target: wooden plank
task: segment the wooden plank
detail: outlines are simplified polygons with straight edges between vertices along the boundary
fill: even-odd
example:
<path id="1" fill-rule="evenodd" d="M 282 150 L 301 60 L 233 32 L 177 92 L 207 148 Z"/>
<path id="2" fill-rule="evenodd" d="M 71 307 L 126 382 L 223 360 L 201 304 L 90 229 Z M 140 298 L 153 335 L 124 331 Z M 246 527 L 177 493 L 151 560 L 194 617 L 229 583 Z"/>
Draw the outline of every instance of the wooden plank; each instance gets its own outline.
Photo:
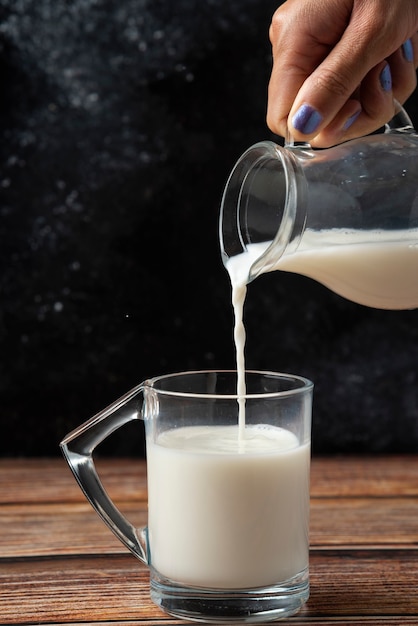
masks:
<path id="1" fill-rule="evenodd" d="M 37 559 L 23 560 L 0 563 L 0 612 L 2 624 L 87 622 L 136 620 L 139 624 L 166 618 L 151 602 L 148 591 L 148 573 L 146 567 L 129 556 L 116 555 L 112 557 Z M 389 550 L 374 551 L 348 550 L 344 552 L 314 551 L 311 560 L 311 598 L 294 623 L 332 623 L 339 619 L 344 623 L 364 623 L 368 617 L 384 623 L 384 617 L 397 618 L 401 624 L 418 615 L 418 550 L 405 551 Z M 178 623 L 167 618 L 164 623 Z"/>
<path id="2" fill-rule="evenodd" d="M 311 558 L 312 570 L 312 585 L 310 605 L 306 612 L 331 617 L 346 616 L 355 617 L 378 616 L 418 616 L 418 610 L 418 550 L 366 550 L 329 551 L 314 551 Z"/>
<path id="3" fill-rule="evenodd" d="M 375 498 L 365 497 L 351 498 L 312 498 L 310 510 L 310 542 L 312 547 L 337 546 L 341 548 L 359 546 L 413 546 L 418 544 L 418 498 Z"/>
<path id="4" fill-rule="evenodd" d="M 312 459 L 311 474 L 311 497 L 362 496 L 386 497 L 403 496 L 418 496 L 418 455 L 403 455 L 401 456 L 363 456 L 353 457 L 349 456 L 321 457 Z"/>
<path id="5" fill-rule="evenodd" d="M 88 502 L 81 503 L 4 505 L 0 509 L 0 558 L 58 555 L 105 554 L 125 553 L 126 549 L 117 539 L 94 511 Z M 312 547 L 327 547 L 382 546 L 405 546 L 418 544 L 418 498 L 316 498 L 311 501 L 310 541 Z M 146 525 L 147 517 L 146 503 L 142 502 L 117 502 L 119 508 L 137 528 Z"/>
<path id="6" fill-rule="evenodd" d="M 271 624 L 291 624 L 294 626 L 301 626 L 304 624 L 314 624 L 317 626 L 340 626 L 343 624 L 349 624 L 349 626 L 382 626 L 382 618 L 367 617 L 360 620 L 349 618 L 336 619 L 328 618 L 309 618 L 301 620 L 302 618 L 292 617 L 284 622 L 268 622 Z M 129 621 L 117 622 L 117 626 L 170 626 L 176 624 L 181 624 L 184 626 L 186 622 L 177 620 L 167 617 L 160 620 L 152 619 L 148 620 L 146 619 L 133 622 Z M 398 617 L 385 617 L 385 623 L 389 626 L 402 626 L 407 625 L 417 626 L 417 619 L 414 617 L 403 617 L 401 625 Z M 97 626 L 97 622 L 72 622 L 72 626 Z M 100 622 L 100 626 L 115 626 L 115 622 Z M 61 622 L 53 622 L 47 626 L 61 626 Z M 191 622 L 187 622 L 190 626 Z"/>
<path id="7" fill-rule="evenodd" d="M 2 505 L 0 512 L 0 559 L 4 558 L 38 556 L 129 553 L 127 549 L 115 536 L 94 511 L 86 500 L 82 503 L 60 504 L 48 504 Z M 118 503 L 121 511 L 138 527 L 146 525 L 146 509 L 144 504 Z"/>
<path id="8" fill-rule="evenodd" d="M 92 557 L 69 559 L 35 559 L 5 562 L 0 563 L 0 614 L 2 624 L 45 623 L 53 621 L 69 622 L 76 621 L 89 621 L 161 618 L 164 614 L 154 606 L 149 597 L 148 590 L 149 575 L 146 567 L 134 558 L 129 556 L 117 556 L 109 558 Z"/>
<path id="9" fill-rule="evenodd" d="M 311 497 L 369 496 L 390 497 L 397 495 L 410 496 L 418 496 L 418 455 L 386 457 L 314 457 L 312 461 L 311 482 Z M 0 503 L 29 502 L 81 502 L 85 499 L 63 458 L 54 459 L 0 459 Z M 110 493 L 124 501 L 146 499 L 146 468 L 144 459 L 98 459 L 97 464 L 98 470 L 104 484 Z"/>
<path id="10" fill-rule="evenodd" d="M 13 460 L 1 459 L 0 464 L 0 618 L 2 624 L 44 623 L 53 624 L 109 624 L 116 621 L 132 624 L 182 624 L 160 612 L 148 598 L 148 570 L 120 544 L 91 508 L 62 459 L 33 459 Z M 386 625 L 418 623 L 418 522 L 418 457 L 313 458 L 312 466 L 311 531 L 311 600 L 299 615 L 288 621 L 293 624 L 361 624 Z M 137 525 L 146 524 L 146 485 L 145 464 L 143 460 L 98 459 L 98 468 L 104 484 L 123 512 Z"/>
<path id="11" fill-rule="evenodd" d="M 0 503 L 67 502 L 84 502 L 85 498 L 70 470 L 64 458 L 50 459 L 34 459 L 0 459 Z M 96 464 L 98 472 L 104 485 L 111 495 L 121 500 L 143 500 L 147 498 L 145 460 L 117 459 L 98 459 Z"/>
<path id="12" fill-rule="evenodd" d="M 283 622 L 270 622 L 270 624 L 292 624 L 292 626 L 302 626 L 308 624 L 318 626 L 339 626 L 343 625 L 356 626 L 400 626 L 399 617 L 383 616 L 375 617 L 364 617 L 359 620 L 355 618 L 330 618 L 326 617 L 322 618 L 309 617 L 305 618 L 294 616 Z M 126 620 L 117 622 L 117 626 L 169 626 L 180 625 L 184 626 L 187 622 L 166 616 L 159 619 L 151 618 L 132 621 Z M 417 618 L 413 617 L 402 617 L 402 626 L 417 626 Z M 98 622 L 71 622 L 72 626 L 97 626 Z M 49 626 L 68 626 L 68 622 L 55 622 L 47 624 Z M 99 626 L 115 626 L 115 622 L 101 621 Z"/>

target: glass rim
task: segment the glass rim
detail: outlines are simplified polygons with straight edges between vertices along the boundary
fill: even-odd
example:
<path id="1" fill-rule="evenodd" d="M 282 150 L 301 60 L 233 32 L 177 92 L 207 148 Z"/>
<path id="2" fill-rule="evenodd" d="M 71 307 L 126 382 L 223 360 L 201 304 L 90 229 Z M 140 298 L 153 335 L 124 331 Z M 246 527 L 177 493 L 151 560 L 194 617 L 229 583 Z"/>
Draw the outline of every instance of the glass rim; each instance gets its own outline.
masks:
<path id="1" fill-rule="evenodd" d="M 246 369 L 245 374 L 269 377 L 282 380 L 286 379 L 300 383 L 300 386 L 294 388 L 277 391 L 269 391 L 257 393 L 247 393 L 242 396 L 236 393 L 229 394 L 225 393 L 196 392 L 171 390 L 155 387 L 155 383 L 168 379 L 200 375 L 220 374 L 237 375 L 237 369 L 204 369 L 202 370 L 192 370 L 156 376 L 144 381 L 143 387 L 150 389 L 159 394 L 167 396 L 176 397 L 237 400 L 242 398 L 249 399 L 276 398 L 294 396 L 312 391 L 314 384 L 311 380 L 303 376 L 284 372 L 277 372 L 269 370 L 264 370 Z"/>

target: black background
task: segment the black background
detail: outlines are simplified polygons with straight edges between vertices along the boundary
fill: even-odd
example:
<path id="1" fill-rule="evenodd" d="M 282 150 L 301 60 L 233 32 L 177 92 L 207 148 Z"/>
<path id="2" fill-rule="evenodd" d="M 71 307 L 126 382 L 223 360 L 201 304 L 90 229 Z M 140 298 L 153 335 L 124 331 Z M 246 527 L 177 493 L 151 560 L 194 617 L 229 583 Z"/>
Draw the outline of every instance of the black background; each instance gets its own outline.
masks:
<path id="1" fill-rule="evenodd" d="M 266 95 L 271 63 L 268 27 L 278 2 L 263 0 L 222 1 L 218 0 L 111 0 L 0 0 L 1 155 L 0 184 L 0 404 L 1 418 L 0 455 L 58 455 L 58 442 L 67 432 L 146 377 L 189 369 L 234 367 L 229 280 L 220 259 L 217 226 L 220 199 L 227 176 L 241 152 L 257 140 L 273 138 L 265 125 Z M 372 310 L 344 300 L 304 277 L 275 273 L 261 277 L 250 286 L 246 309 L 248 367 L 296 372 L 315 381 L 314 450 L 318 452 L 409 451 L 418 450 L 418 311 L 393 312 Z M 141 438 L 124 434 L 108 445 L 107 453 L 134 454 L 142 451 Z M 413 121 L 418 122 L 417 95 L 405 105 Z"/>

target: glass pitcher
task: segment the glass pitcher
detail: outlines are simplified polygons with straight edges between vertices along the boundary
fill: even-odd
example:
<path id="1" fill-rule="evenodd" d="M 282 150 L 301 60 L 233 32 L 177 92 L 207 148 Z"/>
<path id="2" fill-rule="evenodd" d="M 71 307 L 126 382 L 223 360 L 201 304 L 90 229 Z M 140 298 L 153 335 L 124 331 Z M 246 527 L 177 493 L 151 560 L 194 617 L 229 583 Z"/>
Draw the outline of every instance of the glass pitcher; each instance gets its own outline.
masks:
<path id="1" fill-rule="evenodd" d="M 255 144 L 244 153 L 233 168 L 223 194 L 220 217 L 220 240 L 222 257 L 226 267 L 232 258 L 249 266 L 247 283 L 265 272 L 280 270 L 301 274 L 314 279 L 346 298 L 367 306 L 385 309 L 408 309 L 418 307 L 418 136 L 406 112 L 398 104 L 398 112 L 384 132 L 349 141 L 328 149 L 314 150 L 307 144 L 286 143 L 284 149 L 269 140 Z"/>

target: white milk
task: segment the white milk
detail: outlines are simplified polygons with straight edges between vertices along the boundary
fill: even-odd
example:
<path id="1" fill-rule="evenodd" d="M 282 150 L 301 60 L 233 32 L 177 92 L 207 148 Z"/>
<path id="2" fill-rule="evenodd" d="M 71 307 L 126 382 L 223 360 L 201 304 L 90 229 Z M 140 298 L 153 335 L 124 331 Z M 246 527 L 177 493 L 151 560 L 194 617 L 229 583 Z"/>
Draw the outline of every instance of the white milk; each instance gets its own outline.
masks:
<path id="1" fill-rule="evenodd" d="M 286 580 L 308 567 L 308 504 L 310 449 L 308 445 L 300 446 L 296 436 L 289 431 L 271 426 L 246 426 L 244 443 L 238 441 L 238 426 L 194 426 L 165 431 L 156 442 L 147 443 L 149 499 L 149 536 L 152 564 L 162 575 L 185 584 L 213 588 L 240 588 L 264 586 Z"/>
<path id="2" fill-rule="evenodd" d="M 367 306 L 384 309 L 406 309 L 418 307 L 418 233 L 414 236 L 410 231 L 394 232 L 392 236 L 378 231 L 370 233 L 370 241 L 366 243 L 357 242 L 355 233 L 349 234 L 336 230 L 321 234 L 321 240 L 328 236 L 328 244 L 309 250 L 309 246 L 314 242 L 314 236 L 308 232 L 299 250 L 293 254 L 283 256 L 275 268 L 281 270 L 303 274 L 317 280 L 344 297 Z"/>
<path id="3" fill-rule="evenodd" d="M 284 254 L 272 269 L 298 273 L 312 278 L 325 285 L 337 293 L 353 301 L 367 306 L 384 309 L 408 309 L 418 307 L 418 230 L 393 231 L 393 233 L 374 231 L 367 233 L 368 241 L 364 243 L 365 231 L 333 230 L 316 232 L 307 230 L 298 249 L 290 254 Z M 271 242 L 249 245 L 248 251 L 228 260 L 227 268 L 231 276 L 241 275 L 247 270 L 247 275 L 252 262 L 267 249 Z"/>
<path id="4" fill-rule="evenodd" d="M 232 289 L 232 302 L 235 320 L 234 327 L 234 337 L 236 352 L 237 380 L 237 390 L 239 409 L 239 440 L 245 439 L 245 397 L 246 392 L 245 371 L 245 343 L 246 337 L 245 328 L 243 320 L 243 312 L 247 289 L 247 282 L 250 268 L 253 263 L 262 253 L 267 248 L 269 244 L 259 244 L 249 247 L 248 251 L 239 255 L 230 258 L 226 266 L 228 272 L 230 277 Z"/>

